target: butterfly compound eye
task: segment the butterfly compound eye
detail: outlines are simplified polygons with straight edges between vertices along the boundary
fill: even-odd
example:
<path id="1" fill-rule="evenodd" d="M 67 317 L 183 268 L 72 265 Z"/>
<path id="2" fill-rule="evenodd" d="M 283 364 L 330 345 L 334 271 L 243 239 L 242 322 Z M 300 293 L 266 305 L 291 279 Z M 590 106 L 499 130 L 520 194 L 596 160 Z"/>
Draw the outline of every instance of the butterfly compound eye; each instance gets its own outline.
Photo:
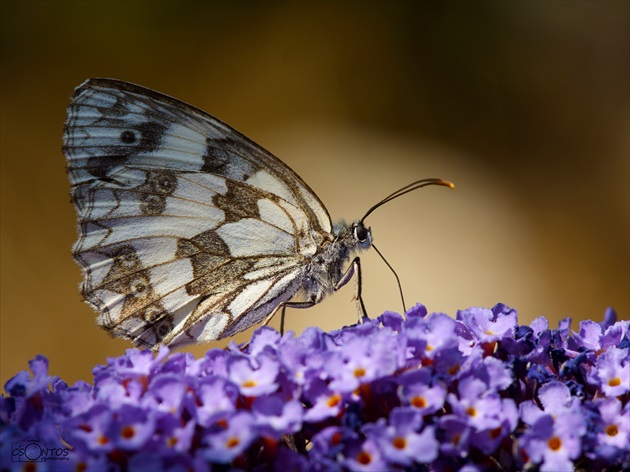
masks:
<path id="1" fill-rule="evenodd" d="M 358 241 L 362 243 L 366 241 L 368 238 L 369 234 L 368 230 L 362 223 L 358 223 L 355 227 L 354 230 L 355 236 Z"/>

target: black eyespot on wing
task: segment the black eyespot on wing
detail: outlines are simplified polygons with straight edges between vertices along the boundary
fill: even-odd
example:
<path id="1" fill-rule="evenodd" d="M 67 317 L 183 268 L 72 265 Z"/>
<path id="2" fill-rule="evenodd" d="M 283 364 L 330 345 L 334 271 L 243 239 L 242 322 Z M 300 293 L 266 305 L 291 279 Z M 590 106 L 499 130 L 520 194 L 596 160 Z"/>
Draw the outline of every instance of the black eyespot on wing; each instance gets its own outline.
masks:
<path id="1" fill-rule="evenodd" d="M 128 130 L 121 132 L 120 138 L 121 142 L 125 143 L 126 144 L 131 144 L 135 142 L 136 140 L 136 134 L 132 131 Z"/>
<path id="2" fill-rule="evenodd" d="M 121 131 L 119 138 L 120 144 L 114 144 L 109 146 L 103 147 L 102 152 L 109 158 L 125 159 L 135 155 L 150 153 L 159 149 L 164 135 L 168 127 L 165 125 L 156 121 L 148 121 L 136 125 L 129 129 Z M 120 120 L 110 120 L 106 124 L 119 127 L 121 126 Z M 103 157 L 95 155 L 94 159 L 99 159 Z"/>

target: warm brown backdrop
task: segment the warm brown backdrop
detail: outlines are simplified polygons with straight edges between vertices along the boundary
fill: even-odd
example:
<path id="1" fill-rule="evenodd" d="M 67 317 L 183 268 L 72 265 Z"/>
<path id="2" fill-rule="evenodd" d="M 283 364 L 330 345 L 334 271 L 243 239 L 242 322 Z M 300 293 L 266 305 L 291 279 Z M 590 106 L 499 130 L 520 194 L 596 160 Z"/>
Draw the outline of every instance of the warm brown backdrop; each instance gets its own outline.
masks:
<path id="1" fill-rule="evenodd" d="M 69 255 L 76 231 L 60 147 L 65 108 L 73 88 L 90 76 L 107 76 L 136 82 L 181 98 L 222 118 L 285 160 L 318 192 L 334 217 L 356 218 L 379 198 L 414 179 L 437 176 L 457 182 L 457 191 L 431 187 L 404 197 L 370 217 L 376 241 L 402 279 L 408 299 L 454 315 L 458 308 L 504 302 L 517 308 L 523 323 L 537 316 L 599 319 L 610 304 L 625 318 L 629 312 L 629 2 L 609 2 L 106 2 L 2 1 L 1 6 L 1 160 L 2 167 L 1 382 L 27 366 L 27 360 L 41 352 L 51 359 L 51 371 L 70 381 L 91 379 L 90 368 L 127 348 L 129 343 L 110 339 L 95 325 L 93 312 L 78 299 L 79 270 Z M 316 309 L 289 312 L 288 327 L 300 331 L 311 323 L 330 330 L 355 321 L 349 287 Z M 372 314 L 400 307 L 393 278 L 374 253 L 365 255 L 365 300 Z M 199 356 L 208 346 L 194 350 Z"/>

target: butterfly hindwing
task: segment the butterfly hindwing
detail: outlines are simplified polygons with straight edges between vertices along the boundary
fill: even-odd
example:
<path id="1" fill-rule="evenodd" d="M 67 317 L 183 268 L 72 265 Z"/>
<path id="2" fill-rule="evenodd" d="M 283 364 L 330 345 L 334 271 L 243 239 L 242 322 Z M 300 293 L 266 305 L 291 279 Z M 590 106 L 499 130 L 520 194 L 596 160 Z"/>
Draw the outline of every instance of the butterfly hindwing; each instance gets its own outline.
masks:
<path id="1" fill-rule="evenodd" d="M 84 271 L 83 295 L 100 314 L 99 323 L 114 335 L 132 339 L 139 345 L 180 344 L 229 336 L 261 321 L 281 303 L 290 299 L 300 289 L 304 258 L 314 254 L 323 241 L 330 238 L 331 222 L 325 207 L 303 181 L 282 162 L 222 122 L 182 102 L 138 86 L 107 79 L 93 79 L 77 88 L 69 110 L 63 139 L 73 197 L 79 217 L 79 237 L 72 252 Z"/>

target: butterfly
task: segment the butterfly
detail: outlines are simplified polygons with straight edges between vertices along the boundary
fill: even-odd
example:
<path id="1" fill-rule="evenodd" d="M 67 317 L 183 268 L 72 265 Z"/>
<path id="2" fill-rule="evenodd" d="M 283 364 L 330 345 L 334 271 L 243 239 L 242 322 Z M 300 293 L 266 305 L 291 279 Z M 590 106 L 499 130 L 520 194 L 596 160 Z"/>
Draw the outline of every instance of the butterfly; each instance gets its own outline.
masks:
<path id="1" fill-rule="evenodd" d="M 304 181 L 283 162 L 223 122 L 198 109 L 161 93 L 117 79 L 89 79 L 74 90 L 64 129 L 64 151 L 73 202 L 77 210 L 79 235 L 73 247 L 73 256 L 83 270 L 82 296 L 99 314 L 96 322 L 113 336 L 129 339 L 141 347 L 177 346 L 226 338 L 270 318 L 281 307 L 308 308 L 340 288 L 357 274 L 357 304 L 365 315 L 360 289 L 360 258 L 354 255 L 373 246 L 371 230 L 363 221 L 378 205 L 425 185 L 454 186 L 439 179 L 423 179 L 395 192 L 371 208 L 360 221 L 333 225 L 326 207 Z"/>

